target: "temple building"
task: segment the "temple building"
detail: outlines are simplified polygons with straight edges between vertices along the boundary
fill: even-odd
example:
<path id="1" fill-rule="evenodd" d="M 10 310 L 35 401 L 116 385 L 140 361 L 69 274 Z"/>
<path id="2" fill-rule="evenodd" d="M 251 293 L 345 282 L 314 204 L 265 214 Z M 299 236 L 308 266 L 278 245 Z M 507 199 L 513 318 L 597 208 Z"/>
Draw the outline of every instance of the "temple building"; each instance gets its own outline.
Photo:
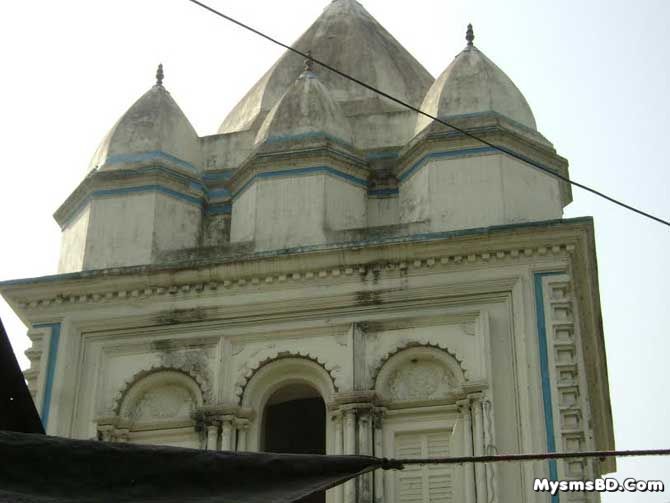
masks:
<path id="1" fill-rule="evenodd" d="M 25 373 L 48 434 L 74 438 L 169 445 L 215 450 L 358 454 L 392 458 L 459 456 L 614 449 L 614 443 L 592 218 L 563 219 L 563 208 L 573 200 L 570 185 L 528 164 L 406 108 L 289 51 L 272 66 L 221 123 L 218 133 L 201 138 L 170 94 L 160 66 L 155 84 L 121 117 L 101 143 L 84 178 L 54 215 L 63 232 L 58 275 L 1 282 L 0 291 L 29 329 L 31 367 Z M 355 0 L 333 0 L 293 47 L 401 100 L 566 178 L 569 164 L 537 128 L 532 110 L 517 86 L 477 47 L 471 26 L 462 49 L 436 79 Z M 614 461 L 576 460 L 549 462 L 414 466 L 401 471 L 367 474 L 312 500 L 331 503 L 414 502 L 517 503 L 547 502 L 550 496 L 532 491 L 534 478 L 589 479 L 614 470 Z M 561 494 L 561 501 L 599 501 L 595 494 Z"/>

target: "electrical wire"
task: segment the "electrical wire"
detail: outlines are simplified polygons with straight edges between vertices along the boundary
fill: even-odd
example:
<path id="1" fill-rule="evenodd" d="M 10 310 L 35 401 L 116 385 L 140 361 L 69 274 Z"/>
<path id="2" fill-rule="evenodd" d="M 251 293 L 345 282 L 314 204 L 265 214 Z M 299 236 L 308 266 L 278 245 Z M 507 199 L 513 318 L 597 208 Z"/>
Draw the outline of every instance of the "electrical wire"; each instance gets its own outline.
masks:
<path id="1" fill-rule="evenodd" d="M 387 469 L 399 469 L 401 465 L 452 464 L 475 463 L 485 463 L 547 460 L 556 459 L 595 458 L 602 459 L 616 457 L 670 456 L 670 449 L 654 449 L 652 450 L 599 451 L 588 451 L 564 453 L 553 453 L 497 455 L 476 456 L 433 458 L 384 459 L 383 467 Z"/>
<path id="2" fill-rule="evenodd" d="M 670 222 L 654 215 L 632 206 L 591 187 L 575 181 L 552 170 L 523 157 L 503 147 L 493 144 L 482 138 L 463 129 L 457 127 L 416 107 L 370 85 L 315 58 L 310 54 L 298 50 L 264 33 L 197 0 L 187 0 L 218 16 L 247 30 L 267 40 L 307 59 L 363 87 L 404 107 L 452 129 L 466 136 L 503 153 L 567 183 L 580 188 L 619 206 L 670 227 Z"/>

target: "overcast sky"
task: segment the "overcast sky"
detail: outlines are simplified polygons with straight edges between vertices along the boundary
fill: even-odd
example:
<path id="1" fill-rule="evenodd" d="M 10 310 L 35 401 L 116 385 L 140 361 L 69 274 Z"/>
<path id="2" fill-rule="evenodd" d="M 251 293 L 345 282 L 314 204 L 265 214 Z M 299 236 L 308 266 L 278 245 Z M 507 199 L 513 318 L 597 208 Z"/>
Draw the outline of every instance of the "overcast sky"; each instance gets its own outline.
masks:
<path id="1" fill-rule="evenodd" d="M 97 145 L 121 114 L 153 84 L 157 63 L 165 63 L 165 84 L 201 135 L 215 134 L 225 115 L 281 53 L 280 49 L 202 10 L 186 0 L 47 1 L 3 2 L 0 8 L 0 41 L 2 64 L 0 83 L 2 166 L 0 170 L 0 211 L 3 235 L 0 268 L 0 280 L 56 273 L 60 232 L 51 215 L 83 178 Z M 570 162 L 571 177 L 670 220 L 670 162 L 667 158 L 670 94 L 669 36 L 670 2 L 666 0 L 560 0 L 415 0 L 408 2 L 365 0 L 362 4 L 436 77 L 465 45 L 464 34 L 468 21 L 475 25 L 476 45 L 510 76 L 531 104 L 540 130 Z M 670 447 L 670 416 L 668 371 L 670 306 L 667 293 L 670 229 L 574 189 L 574 202 L 566 209 L 565 217 L 592 215 L 595 219 L 600 285 L 617 449 Z M 210 4 L 289 43 L 297 39 L 326 6 L 328 0 L 209 0 Z M 662 495 L 619 494 L 604 496 L 603 502 L 670 502 L 670 458 L 620 459 L 618 477 L 664 480 L 669 491 Z M 1 300 L 0 312 L 22 366 L 28 365 L 22 352 L 29 346 L 24 327 Z"/>

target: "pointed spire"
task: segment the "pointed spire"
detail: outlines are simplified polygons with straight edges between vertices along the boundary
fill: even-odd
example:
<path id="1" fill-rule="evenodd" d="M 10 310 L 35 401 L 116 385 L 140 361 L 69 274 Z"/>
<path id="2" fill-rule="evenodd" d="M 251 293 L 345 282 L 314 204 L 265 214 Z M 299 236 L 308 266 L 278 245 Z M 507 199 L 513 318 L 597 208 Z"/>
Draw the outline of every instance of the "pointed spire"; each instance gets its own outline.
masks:
<path id="1" fill-rule="evenodd" d="M 305 64 L 304 71 L 307 72 L 313 73 L 314 69 L 314 62 L 312 58 L 312 52 L 313 51 L 309 50 L 306 53 L 307 59 L 305 59 Z"/>
<path id="2" fill-rule="evenodd" d="M 475 37 L 473 28 L 472 24 L 468 24 L 466 35 L 466 39 L 468 43 L 468 47 L 472 47 Z"/>
<path id="3" fill-rule="evenodd" d="M 164 77 L 164 75 L 163 66 L 161 62 L 158 67 L 156 74 L 156 85 L 158 86 L 162 86 Z"/>

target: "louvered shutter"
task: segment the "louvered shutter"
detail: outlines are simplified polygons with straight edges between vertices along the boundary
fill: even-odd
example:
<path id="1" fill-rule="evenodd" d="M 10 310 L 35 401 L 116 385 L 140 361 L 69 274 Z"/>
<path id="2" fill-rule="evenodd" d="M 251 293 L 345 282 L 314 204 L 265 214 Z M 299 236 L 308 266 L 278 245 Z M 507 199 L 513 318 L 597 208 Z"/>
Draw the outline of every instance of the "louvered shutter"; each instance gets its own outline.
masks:
<path id="1" fill-rule="evenodd" d="M 442 465 L 411 465 L 396 473 L 396 495 L 398 503 L 451 503 L 453 499 L 452 470 L 450 466 Z M 395 458 L 427 458 L 444 457 L 449 454 L 449 443 L 450 431 L 443 430 L 432 432 L 409 432 L 397 433 L 395 437 Z"/>

